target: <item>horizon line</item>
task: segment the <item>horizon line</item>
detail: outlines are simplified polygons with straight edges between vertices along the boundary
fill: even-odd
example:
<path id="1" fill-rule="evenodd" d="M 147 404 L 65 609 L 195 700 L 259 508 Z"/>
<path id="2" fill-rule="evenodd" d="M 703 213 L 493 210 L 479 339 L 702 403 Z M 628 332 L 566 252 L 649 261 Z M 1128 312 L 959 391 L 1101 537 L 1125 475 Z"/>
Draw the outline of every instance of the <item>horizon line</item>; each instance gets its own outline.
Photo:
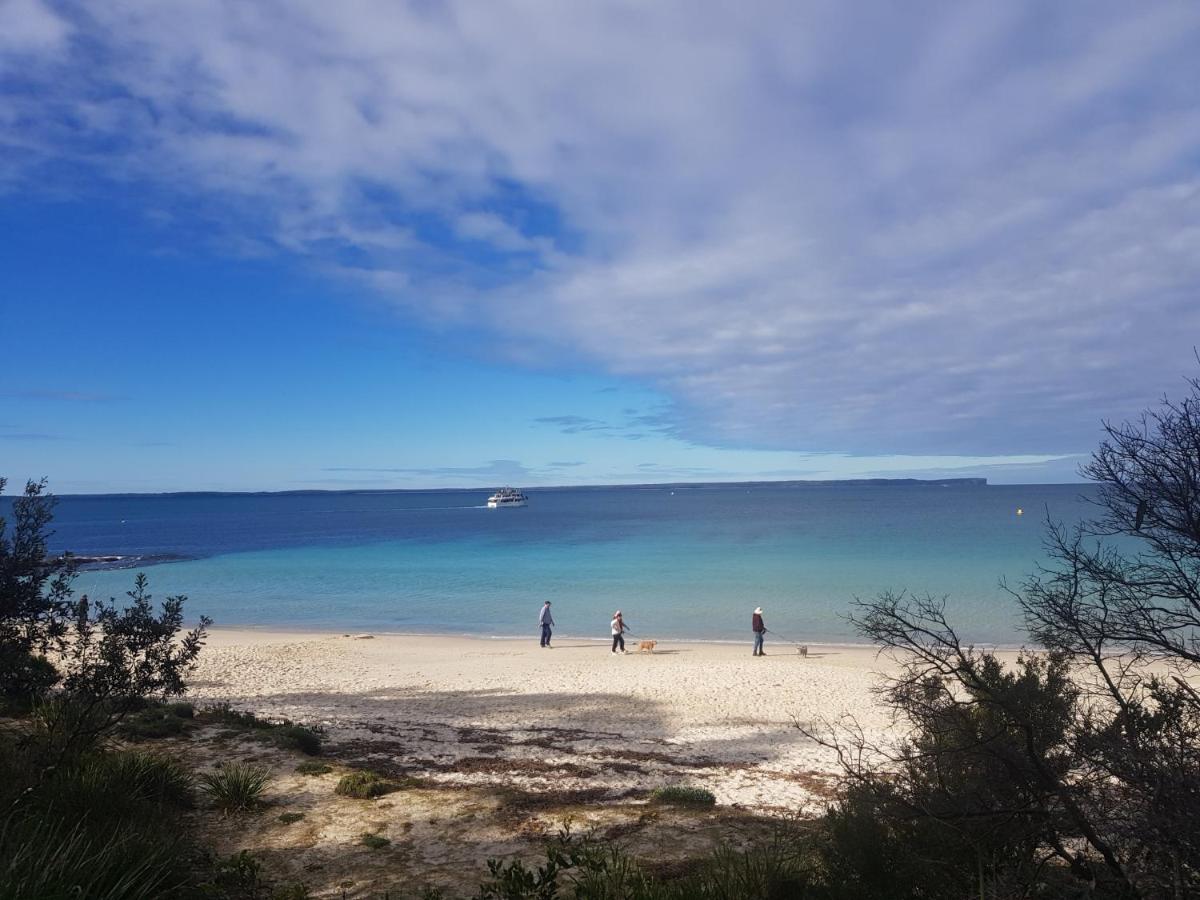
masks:
<path id="1" fill-rule="evenodd" d="M 719 487 L 790 487 L 849 486 L 956 486 L 1017 487 L 1025 486 L 1052 487 L 1091 484 L 1087 481 L 1069 482 L 1035 482 L 992 485 L 984 475 L 941 478 L 874 478 L 755 480 L 689 482 L 652 482 L 597 484 L 560 484 L 522 487 L 525 492 L 541 492 L 575 490 L 664 489 L 699 489 Z M 250 496 L 289 496 L 335 494 L 355 495 L 372 494 L 490 492 L 503 485 L 487 486 L 376 488 L 309 488 L 266 490 L 218 490 L 128 491 L 53 493 L 57 498 L 108 497 Z"/>

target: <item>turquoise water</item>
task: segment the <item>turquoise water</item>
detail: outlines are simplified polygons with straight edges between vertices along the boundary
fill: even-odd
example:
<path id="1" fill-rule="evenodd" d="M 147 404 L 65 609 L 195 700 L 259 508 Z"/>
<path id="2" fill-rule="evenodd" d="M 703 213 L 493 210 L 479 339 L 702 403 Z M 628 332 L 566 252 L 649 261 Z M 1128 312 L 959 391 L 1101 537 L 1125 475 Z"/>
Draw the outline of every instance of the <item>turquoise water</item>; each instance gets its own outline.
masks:
<path id="1" fill-rule="evenodd" d="M 190 615 L 209 614 L 218 624 L 503 635 L 533 634 L 541 601 L 551 599 L 560 634 L 605 636 L 612 611 L 621 607 L 635 634 L 660 638 L 742 639 L 753 607 L 764 606 L 768 627 L 789 638 L 811 642 L 855 640 L 844 618 L 853 599 L 889 589 L 946 595 L 953 617 L 967 636 L 978 641 L 1020 643 L 1020 612 L 998 582 L 1020 583 L 1040 558 L 1044 516 L 1071 522 L 1088 513 L 1088 486 L 766 485 L 680 488 L 531 491 L 527 509 L 482 509 L 487 492 L 113 497 L 63 497 L 57 513 L 55 549 L 139 557 L 155 595 L 188 594 Z M 94 596 L 119 596 L 132 584 L 132 569 L 82 572 L 76 587 Z M 163 556 L 188 558 L 148 565 Z"/>

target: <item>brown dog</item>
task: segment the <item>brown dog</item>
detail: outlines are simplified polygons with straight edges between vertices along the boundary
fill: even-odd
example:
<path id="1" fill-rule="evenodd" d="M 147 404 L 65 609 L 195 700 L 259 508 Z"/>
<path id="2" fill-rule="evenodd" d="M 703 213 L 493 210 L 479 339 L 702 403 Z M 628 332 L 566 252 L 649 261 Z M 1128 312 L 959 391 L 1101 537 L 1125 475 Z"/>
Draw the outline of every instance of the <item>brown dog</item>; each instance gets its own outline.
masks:
<path id="1" fill-rule="evenodd" d="M 653 653 L 657 642 L 656 640 L 643 640 L 638 642 L 638 652 L 646 652 Z"/>

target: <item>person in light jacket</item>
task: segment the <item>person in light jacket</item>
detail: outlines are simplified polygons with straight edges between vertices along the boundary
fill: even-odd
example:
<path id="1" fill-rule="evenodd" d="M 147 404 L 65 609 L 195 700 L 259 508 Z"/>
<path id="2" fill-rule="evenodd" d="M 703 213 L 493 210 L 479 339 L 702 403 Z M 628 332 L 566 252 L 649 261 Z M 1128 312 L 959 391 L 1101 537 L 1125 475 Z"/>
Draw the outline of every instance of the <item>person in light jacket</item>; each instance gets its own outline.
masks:
<path id="1" fill-rule="evenodd" d="M 621 611 L 617 609 L 611 622 L 611 630 L 613 642 L 611 652 L 615 654 L 619 648 L 621 653 L 626 653 L 623 633 L 628 630 L 624 622 Z"/>
<path id="2" fill-rule="evenodd" d="M 551 648 L 551 642 L 552 628 L 555 624 L 551 613 L 551 602 L 547 600 L 541 610 L 539 617 L 539 622 L 541 629 L 541 637 L 540 646 L 544 648 Z"/>
<path id="3" fill-rule="evenodd" d="M 765 655 L 763 648 L 764 638 L 766 631 L 762 608 L 758 607 L 754 611 L 752 618 L 752 630 L 754 634 L 754 645 L 753 656 L 759 656 Z"/>

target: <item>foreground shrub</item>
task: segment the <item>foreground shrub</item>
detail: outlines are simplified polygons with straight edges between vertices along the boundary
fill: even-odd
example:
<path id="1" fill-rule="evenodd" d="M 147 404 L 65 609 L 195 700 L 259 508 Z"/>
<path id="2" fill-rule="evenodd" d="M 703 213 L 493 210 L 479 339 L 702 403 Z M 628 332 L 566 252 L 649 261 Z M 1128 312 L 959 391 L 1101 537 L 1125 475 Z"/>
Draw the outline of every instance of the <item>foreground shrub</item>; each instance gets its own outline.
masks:
<path id="1" fill-rule="evenodd" d="M 83 765 L 77 778 L 69 779 L 69 785 L 77 790 L 81 784 L 94 792 L 118 796 L 128 801 L 187 808 L 194 805 L 193 789 L 195 780 L 191 772 L 176 759 L 161 755 L 132 751 L 107 754 L 88 761 Z"/>
<path id="2" fill-rule="evenodd" d="M 358 771 L 343 776 L 339 781 L 334 792 L 343 796 L 361 799 L 368 799 L 380 796 L 400 790 L 401 785 L 372 772 Z"/>
<path id="3" fill-rule="evenodd" d="M 0 645 L 0 715 L 27 715 L 38 703 L 43 701 L 60 678 L 54 666 L 45 656 L 31 653 L 24 649 L 13 647 L 5 648 Z"/>
<path id="4" fill-rule="evenodd" d="M 76 568 L 70 553 L 52 557 L 47 551 L 56 499 L 45 491 L 45 482 L 27 481 L 24 492 L 11 503 L 11 523 L 0 514 L 0 706 L 14 713 L 34 712 L 43 762 L 46 767 L 70 766 L 100 743 L 127 715 L 144 707 L 144 697 L 176 697 L 185 691 L 185 678 L 198 657 L 209 622 L 204 616 L 193 630 L 182 633 L 184 596 L 169 597 L 155 605 L 144 574 L 137 574 L 133 588 L 121 601 L 75 597 L 73 586 Z M 0 476 L 0 492 L 7 482 Z"/>
<path id="5" fill-rule="evenodd" d="M 649 797 L 651 803 L 677 806 L 700 807 L 711 807 L 715 805 L 716 799 L 714 794 L 706 789 L 689 786 L 675 785 L 661 787 L 652 791 Z"/>
<path id="6" fill-rule="evenodd" d="M 112 724 L 109 712 L 96 704 L 59 693 L 37 704 L 33 709 L 24 741 L 32 748 L 47 766 L 70 766 L 87 754 L 97 749 Z"/>
<path id="7" fill-rule="evenodd" d="M 708 859 L 698 862 L 689 876 L 668 880 L 653 877 L 622 849 L 613 844 L 596 840 L 590 835 L 576 836 L 566 829 L 546 845 L 544 864 L 532 867 L 520 860 L 488 860 L 489 879 L 481 885 L 477 896 L 483 900 L 517 900 L 523 898 L 576 898 L 580 900 L 729 900 L 782 900 L 786 898 L 808 898 L 830 900 L 836 897 L 865 898 L 871 895 L 822 891 L 815 882 L 804 842 L 797 834 L 781 833 L 769 842 L 743 850 L 719 848 Z"/>
<path id="8" fill-rule="evenodd" d="M 201 773 L 199 779 L 201 789 L 213 799 L 217 806 L 228 812 L 243 812 L 254 808 L 259 804 L 262 793 L 270 779 L 270 771 L 267 767 L 238 763 L 232 763 L 213 772 Z"/>
<path id="9" fill-rule="evenodd" d="M 90 753 L 69 764 L 50 766 L 27 735 L 13 729 L 0 732 L 0 900 L 20 898 L 133 898 L 170 896 L 172 891 L 187 880 L 189 849 L 178 828 L 178 809 L 192 802 L 190 775 L 177 761 L 144 753 Z"/>
<path id="10" fill-rule="evenodd" d="M 50 820 L 11 813 L 0 825 L 0 900 L 30 900 L 34 898 L 86 897 L 90 900 L 151 900 L 170 894 L 187 880 L 181 845 L 174 838 L 158 836 L 128 824 L 109 829 L 89 828 L 85 822 L 70 823 L 61 819 Z"/>

